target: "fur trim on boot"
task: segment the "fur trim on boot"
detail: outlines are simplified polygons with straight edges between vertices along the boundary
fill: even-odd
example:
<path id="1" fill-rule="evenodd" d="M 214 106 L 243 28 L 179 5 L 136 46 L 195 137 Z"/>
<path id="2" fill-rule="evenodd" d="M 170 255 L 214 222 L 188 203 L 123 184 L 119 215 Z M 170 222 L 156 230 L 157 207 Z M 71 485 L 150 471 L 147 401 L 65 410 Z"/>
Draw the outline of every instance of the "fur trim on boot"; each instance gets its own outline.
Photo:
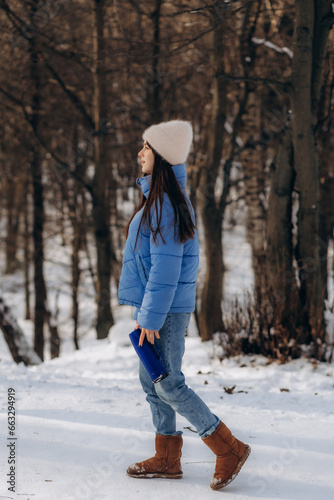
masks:
<path id="1" fill-rule="evenodd" d="M 223 422 L 220 422 L 216 430 L 210 435 L 202 439 L 205 444 L 217 455 L 216 466 L 215 472 L 211 481 L 210 485 L 212 489 L 217 490 L 221 489 L 226 486 L 235 479 L 241 468 L 250 454 L 251 450 L 250 446 L 241 442 L 233 436 L 231 432 Z"/>
<path id="2" fill-rule="evenodd" d="M 183 442 L 181 435 L 166 435 L 156 434 L 155 442 L 156 452 L 155 456 L 145 461 L 133 464 L 127 469 L 127 474 L 132 477 L 139 478 L 162 478 L 177 479 L 182 478 L 183 474 L 180 461 L 181 455 L 181 450 Z"/>

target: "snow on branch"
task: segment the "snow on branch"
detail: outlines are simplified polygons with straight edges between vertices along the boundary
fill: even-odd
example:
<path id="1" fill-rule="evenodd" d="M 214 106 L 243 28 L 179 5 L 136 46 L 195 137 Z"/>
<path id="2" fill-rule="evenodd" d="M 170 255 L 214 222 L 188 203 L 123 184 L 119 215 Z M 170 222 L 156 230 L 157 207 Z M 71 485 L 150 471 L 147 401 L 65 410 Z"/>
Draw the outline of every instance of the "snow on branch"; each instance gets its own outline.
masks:
<path id="1" fill-rule="evenodd" d="M 256 37 L 252 37 L 252 41 L 256 44 L 261 45 L 265 45 L 265 46 L 274 50 L 277 52 L 282 53 L 286 53 L 292 60 L 293 56 L 293 52 L 288 47 L 284 47 L 282 48 L 275 44 L 271 42 L 264 39 L 261 39 Z"/>

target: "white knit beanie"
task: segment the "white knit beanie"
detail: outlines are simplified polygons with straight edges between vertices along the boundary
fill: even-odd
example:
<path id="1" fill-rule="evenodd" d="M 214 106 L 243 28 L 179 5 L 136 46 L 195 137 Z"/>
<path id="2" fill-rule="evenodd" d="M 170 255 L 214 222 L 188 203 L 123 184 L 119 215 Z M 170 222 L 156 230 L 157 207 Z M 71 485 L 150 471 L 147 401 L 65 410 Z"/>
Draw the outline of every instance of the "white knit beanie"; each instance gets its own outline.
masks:
<path id="1" fill-rule="evenodd" d="M 190 151 L 193 135 L 191 123 L 186 121 L 178 120 L 167 121 L 159 124 L 153 125 L 146 129 L 143 134 L 143 140 L 148 142 L 160 155 L 172 165 L 184 164 Z"/>

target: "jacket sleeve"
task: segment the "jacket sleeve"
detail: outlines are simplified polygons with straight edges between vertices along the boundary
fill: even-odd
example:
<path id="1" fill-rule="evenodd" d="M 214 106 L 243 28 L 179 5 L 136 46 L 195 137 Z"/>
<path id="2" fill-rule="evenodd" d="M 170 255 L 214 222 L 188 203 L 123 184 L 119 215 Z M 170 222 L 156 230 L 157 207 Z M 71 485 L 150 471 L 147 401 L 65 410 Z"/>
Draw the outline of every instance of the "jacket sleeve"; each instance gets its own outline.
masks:
<path id="1" fill-rule="evenodd" d="M 137 320 L 138 312 L 139 312 L 139 308 L 137 307 L 135 307 L 133 313 L 132 318 L 135 320 Z"/>
<path id="2" fill-rule="evenodd" d="M 174 215 L 171 210 L 164 210 L 160 226 L 162 235 L 166 244 L 165 245 L 159 235 L 154 243 L 152 232 L 150 236 L 150 244 L 151 266 L 143 300 L 137 318 L 138 324 L 143 328 L 153 330 L 159 330 L 163 325 L 174 298 L 181 272 L 183 249 L 184 245 L 174 238 Z"/>

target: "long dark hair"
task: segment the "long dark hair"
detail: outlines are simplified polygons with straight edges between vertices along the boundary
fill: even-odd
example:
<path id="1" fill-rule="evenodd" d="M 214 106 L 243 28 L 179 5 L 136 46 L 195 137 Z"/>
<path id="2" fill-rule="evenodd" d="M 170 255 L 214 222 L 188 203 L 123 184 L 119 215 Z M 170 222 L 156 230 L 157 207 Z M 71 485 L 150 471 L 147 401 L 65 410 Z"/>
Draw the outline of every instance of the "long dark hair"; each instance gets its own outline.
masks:
<path id="1" fill-rule="evenodd" d="M 126 238 L 128 237 L 129 227 L 135 215 L 144 207 L 140 223 L 138 228 L 135 246 L 136 247 L 138 238 L 142 224 L 146 225 L 152 232 L 153 236 L 153 240 L 155 243 L 159 234 L 164 244 L 166 243 L 162 235 L 160 226 L 162 214 L 161 208 L 163 203 L 164 192 L 168 195 L 174 211 L 174 232 L 178 223 L 179 228 L 179 232 L 175 235 L 181 243 L 185 243 L 189 238 L 194 238 L 195 232 L 195 226 L 192 218 L 190 209 L 185 196 L 182 191 L 177 180 L 171 164 L 168 162 L 147 143 L 147 144 L 153 152 L 155 157 L 151 177 L 150 191 L 147 199 L 142 193 L 141 201 L 131 217 L 125 229 Z M 157 226 L 152 228 L 150 218 L 150 211 L 154 204 Z"/>

